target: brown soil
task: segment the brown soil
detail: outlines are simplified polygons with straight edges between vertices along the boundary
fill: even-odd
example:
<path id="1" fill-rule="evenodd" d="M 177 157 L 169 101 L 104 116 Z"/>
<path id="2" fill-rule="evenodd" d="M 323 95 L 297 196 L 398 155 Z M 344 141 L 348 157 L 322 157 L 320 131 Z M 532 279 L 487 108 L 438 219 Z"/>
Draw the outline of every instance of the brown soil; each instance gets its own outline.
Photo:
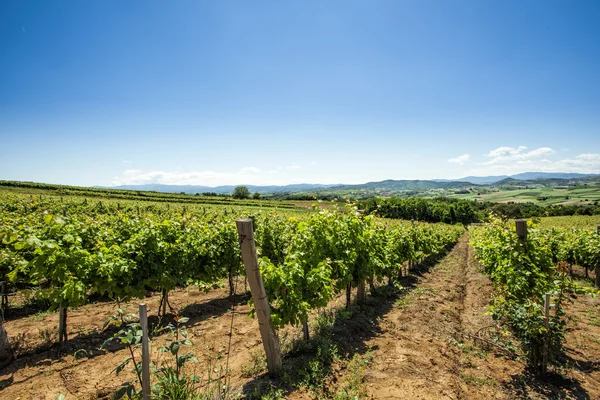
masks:
<path id="1" fill-rule="evenodd" d="M 129 356 L 129 350 L 117 344 L 109 346 L 109 351 L 99 349 L 103 342 L 118 330 L 113 327 L 103 330 L 103 322 L 116 312 L 117 305 L 113 302 L 102 302 L 88 305 L 69 311 L 67 320 L 69 341 L 64 345 L 57 345 L 58 313 L 35 315 L 4 323 L 10 340 L 17 348 L 17 360 L 0 372 L 0 397 L 16 399 L 55 399 L 60 392 L 70 398 L 86 399 L 102 397 L 110 393 L 123 382 L 136 380 L 128 367 L 116 377 L 113 369 Z M 197 287 L 172 291 L 169 296 L 169 303 L 181 314 L 189 317 L 188 332 L 193 343 L 192 347 L 184 348 L 185 353 L 190 349 L 201 362 L 197 364 L 188 364 L 198 369 L 198 375 L 205 375 L 209 363 L 213 364 L 212 377 L 220 376 L 225 369 L 230 327 L 232 319 L 231 300 L 227 297 L 228 289 L 213 290 L 207 294 L 199 292 Z M 248 318 L 248 295 L 238 296 L 234 316 L 229 366 L 234 372 L 231 383 L 235 388 L 241 385 L 240 370 L 250 359 L 250 350 L 261 344 L 257 321 Z M 157 351 L 158 347 L 165 344 L 169 339 L 166 333 L 153 341 L 152 360 L 169 360 L 166 355 Z M 145 299 L 150 315 L 157 313 L 160 296 L 155 295 Z M 137 313 L 137 302 L 128 304 L 127 312 Z M 156 317 L 150 317 L 150 323 L 156 323 Z M 238 288 L 245 287 L 242 280 Z"/>
<path id="2" fill-rule="evenodd" d="M 390 398 L 423 399 L 478 399 L 549 398 L 600 399 L 600 299 L 580 295 L 568 311 L 575 319 L 567 336 L 565 357 L 570 366 L 544 380 L 536 378 L 528 373 L 521 362 L 513 360 L 510 354 L 488 343 L 494 323 L 486 313 L 492 290 L 489 280 L 477 271 L 466 236 L 438 263 L 422 264 L 400 282 L 408 289 L 401 295 L 369 297 L 366 304 L 353 308 L 353 317 L 335 324 L 332 337 L 339 349 L 340 359 L 332 365 L 325 382 L 325 393 L 332 394 L 347 383 L 353 374 L 346 361 L 357 355 L 369 355 L 371 360 L 360 376 L 361 397 L 380 399 Z M 115 332 L 115 328 L 102 329 L 103 321 L 115 313 L 116 303 L 98 302 L 68 312 L 69 341 L 63 346 L 56 344 L 58 313 L 32 315 L 4 322 L 11 341 L 17 348 L 18 359 L 0 372 L 0 398 L 19 399 L 55 399 L 60 392 L 70 399 L 105 398 L 123 382 L 136 380 L 128 367 L 117 377 L 113 369 L 128 357 L 128 349 L 112 344 L 108 351 L 99 349 L 102 343 Z M 195 288 L 174 290 L 168 299 L 177 312 L 191 318 L 187 327 L 194 345 L 189 348 L 201 361 L 191 365 L 204 378 L 209 370 L 214 377 L 224 375 L 232 316 L 226 288 L 201 293 Z M 307 389 L 299 389 L 288 381 L 271 380 L 262 374 L 258 355 L 262 353 L 258 324 L 246 316 L 248 296 L 238 296 L 234 314 L 229 363 L 233 393 L 247 393 L 264 385 L 282 388 L 287 399 L 315 399 L 314 393 Z M 305 365 L 308 355 L 299 352 L 288 354 L 284 359 L 284 367 L 293 372 Z M 156 350 L 170 339 L 164 334 L 153 341 L 153 360 L 167 360 L 165 354 Z M 158 309 L 159 295 L 145 298 L 151 316 Z M 299 328 L 286 328 L 281 336 L 298 338 Z M 343 294 L 330 304 L 333 309 L 343 307 Z M 132 302 L 127 311 L 136 312 L 137 302 Z"/>
<path id="3" fill-rule="evenodd" d="M 395 398 L 418 399 L 507 399 L 521 398 L 542 399 L 568 398 L 579 399 L 600 399 L 600 299 L 587 296 L 578 296 L 566 312 L 575 319 L 567 335 L 565 357 L 570 367 L 551 372 L 546 379 L 539 378 L 528 372 L 524 365 L 513 356 L 506 344 L 501 347 L 489 343 L 495 331 L 495 323 L 486 313 L 493 290 L 490 280 L 480 273 L 466 234 L 449 254 L 430 270 L 416 271 L 417 280 L 412 291 L 395 303 L 380 321 L 381 333 L 365 342 L 365 346 L 372 349 L 373 361 L 364 374 L 363 385 L 367 397 L 377 399 Z M 347 374 L 341 372 L 339 382 Z"/>

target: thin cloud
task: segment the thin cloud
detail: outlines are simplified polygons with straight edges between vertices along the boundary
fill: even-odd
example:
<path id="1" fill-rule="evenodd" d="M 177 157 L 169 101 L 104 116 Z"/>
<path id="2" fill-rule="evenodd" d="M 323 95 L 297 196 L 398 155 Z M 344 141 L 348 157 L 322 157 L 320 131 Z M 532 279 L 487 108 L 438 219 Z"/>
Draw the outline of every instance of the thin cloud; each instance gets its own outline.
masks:
<path id="1" fill-rule="evenodd" d="M 255 167 L 245 167 L 240 170 L 241 175 L 242 174 L 246 174 L 259 173 L 261 170 L 259 168 Z"/>
<path id="2" fill-rule="evenodd" d="M 293 163 L 292 165 L 281 170 L 270 170 L 264 171 L 259 168 L 251 166 L 244 167 L 236 171 L 228 172 L 222 172 L 209 170 L 201 171 L 176 172 L 166 171 L 147 171 L 136 169 L 129 169 L 124 171 L 120 175 L 113 178 L 112 184 L 116 186 L 125 185 L 161 184 L 170 185 L 193 185 L 212 186 L 245 184 L 256 185 L 281 185 L 291 183 L 301 183 L 304 179 L 299 179 L 299 177 L 289 175 L 292 171 L 283 172 L 288 169 L 295 170 L 301 168 Z"/>
<path id="3" fill-rule="evenodd" d="M 487 157 L 492 159 L 483 164 L 486 165 L 502 164 L 513 161 L 519 161 L 535 159 L 540 159 L 556 153 L 552 148 L 547 147 L 543 147 L 528 151 L 526 146 L 520 146 L 516 148 L 510 147 L 500 147 L 489 152 Z"/>
<path id="4" fill-rule="evenodd" d="M 579 154 L 573 158 L 568 158 L 558 159 L 558 153 L 550 147 L 542 147 L 527 151 L 527 146 L 509 147 L 505 146 L 494 149 L 488 152 L 485 156 L 488 160 L 482 163 L 466 172 L 471 175 L 484 175 L 505 174 L 509 175 L 524 172 L 552 172 L 589 173 L 600 173 L 600 154 L 592 153 Z"/>
<path id="5" fill-rule="evenodd" d="M 302 168 L 298 163 L 295 162 L 290 165 L 283 167 L 284 169 L 289 170 L 298 170 Z"/>
<path id="6" fill-rule="evenodd" d="M 450 163 L 455 163 L 462 166 L 463 165 L 470 159 L 470 155 L 468 154 L 464 154 L 454 158 L 453 158 L 446 160 Z"/>

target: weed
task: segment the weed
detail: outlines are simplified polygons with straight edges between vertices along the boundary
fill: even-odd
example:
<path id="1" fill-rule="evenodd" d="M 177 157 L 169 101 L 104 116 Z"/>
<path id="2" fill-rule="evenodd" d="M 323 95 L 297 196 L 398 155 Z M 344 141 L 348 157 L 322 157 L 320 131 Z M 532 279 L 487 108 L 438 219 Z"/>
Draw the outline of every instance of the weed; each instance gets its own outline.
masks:
<path id="1" fill-rule="evenodd" d="M 598 313 L 592 308 L 586 308 L 585 311 L 586 316 L 589 318 L 589 323 L 592 325 L 596 326 L 600 326 L 600 318 L 598 317 Z"/>
<path id="2" fill-rule="evenodd" d="M 24 332 L 19 332 L 15 338 L 11 341 L 11 345 L 14 352 L 18 354 L 19 350 L 25 347 L 26 340 L 26 336 Z"/>
<path id="3" fill-rule="evenodd" d="M 351 318 L 353 314 L 353 310 L 351 309 L 341 309 L 337 311 L 336 315 L 336 319 L 339 319 L 340 321 L 344 321 L 347 320 Z"/>
<path id="4" fill-rule="evenodd" d="M 465 382 L 466 383 L 470 385 L 483 386 L 495 386 L 499 383 L 498 382 L 492 378 L 483 377 L 479 377 L 469 373 L 468 374 L 464 374 L 460 376 Z"/>
<path id="5" fill-rule="evenodd" d="M 47 316 L 51 313 L 51 310 L 45 310 L 30 316 L 27 319 L 27 321 L 35 322 L 39 322 L 43 320 Z"/>
<path id="6" fill-rule="evenodd" d="M 249 398 L 253 400 L 278 400 L 284 398 L 284 392 L 282 389 L 278 389 L 271 387 L 267 390 L 263 390 L 261 391 L 259 387 L 255 387 L 253 391 L 250 393 Z"/>
<path id="7" fill-rule="evenodd" d="M 251 352 L 250 357 L 250 361 L 242 367 L 242 377 L 249 378 L 258 375 L 266 370 L 267 366 L 266 359 L 264 352 L 258 349 Z"/>
<path id="8" fill-rule="evenodd" d="M 48 343 L 52 342 L 54 334 L 49 328 L 46 328 L 42 329 L 40 328 L 38 329 L 40 336 L 44 342 L 44 343 Z"/>
<path id="9" fill-rule="evenodd" d="M 348 363 L 346 368 L 349 374 L 342 388 L 335 393 L 333 397 L 336 400 L 350 400 L 362 398 L 366 398 L 367 394 L 362 385 L 364 378 L 364 370 L 372 361 L 373 355 L 370 349 L 366 353 L 362 355 L 356 353 Z"/>
<path id="10" fill-rule="evenodd" d="M 410 293 L 414 296 L 420 295 L 434 297 L 436 296 L 436 294 L 433 290 L 419 287 L 415 289 Z"/>

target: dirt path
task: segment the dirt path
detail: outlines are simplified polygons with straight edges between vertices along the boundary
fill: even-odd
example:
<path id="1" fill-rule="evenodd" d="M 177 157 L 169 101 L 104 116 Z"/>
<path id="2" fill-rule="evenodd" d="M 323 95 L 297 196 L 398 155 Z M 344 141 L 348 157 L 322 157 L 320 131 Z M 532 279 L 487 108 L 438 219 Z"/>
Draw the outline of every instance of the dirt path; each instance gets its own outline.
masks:
<path id="1" fill-rule="evenodd" d="M 539 399 L 571 398 L 576 399 L 600 399 L 600 299 L 580 295 L 567 312 L 575 318 L 566 337 L 566 355 L 569 366 L 545 379 L 537 378 L 527 372 L 524 365 L 502 349 L 472 338 L 490 339 L 484 334 L 495 326 L 490 316 L 486 314 L 492 291 L 491 281 L 479 272 L 466 234 L 445 258 L 429 270 L 416 274 L 418 281 L 407 295 L 396 302 L 380 323 L 382 332 L 364 344 L 373 351 L 373 362 L 366 370 L 363 382 L 368 397 L 376 399 L 510 399 L 518 398 Z"/>
<path id="2" fill-rule="evenodd" d="M 490 365 L 490 356 L 487 352 L 475 349 L 465 342 L 462 332 L 473 334 L 490 323 L 483 314 L 491 291 L 490 282 L 475 270 L 469 261 L 468 237 L 465 235 L 448 255 L 429 272 L 423 275 L 417 287 L 404 298 L 398 301 L 392 311 L 386 315 L 384 332 L 367 344 L 374 348 L 374 363 L 364 378 L 369 396 L 379 399 L 405 398 L 450 399 L 485 398 L 507 398 L 498 387 L 495 365 Z M 503 370 L 517 370 L 519 364 L 503 360 Z"/>

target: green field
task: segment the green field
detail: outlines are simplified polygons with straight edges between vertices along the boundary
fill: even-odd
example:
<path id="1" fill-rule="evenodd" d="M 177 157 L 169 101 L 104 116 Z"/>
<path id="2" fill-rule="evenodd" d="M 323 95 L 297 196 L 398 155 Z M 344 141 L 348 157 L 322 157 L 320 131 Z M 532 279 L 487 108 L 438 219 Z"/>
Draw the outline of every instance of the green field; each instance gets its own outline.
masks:
<path id="1" fill-rule="evenodd" d="M 471 193 L 467 194 L 459 194 L 449 195 L 452 197 L 481 201 L 500 202 L 532 202 L 540 205 L 569 204 L 579 205 L 590 204 L 600 201 L 600 185 L 581 185 L 570 187 L 542 187 L 509 189 L 497 188 L 493 187 L 491 188 L 471 189 Z"/>
<path id="2" fill-rule="evenodd" d="M 591 229 L 597 229 L 598 226 L 600 226 L 600 215 L 596 215 L 592 216 L 567 216 L 545 217 L 541 219 L 540 227 L 547 228 L 568 228 Z"/>

